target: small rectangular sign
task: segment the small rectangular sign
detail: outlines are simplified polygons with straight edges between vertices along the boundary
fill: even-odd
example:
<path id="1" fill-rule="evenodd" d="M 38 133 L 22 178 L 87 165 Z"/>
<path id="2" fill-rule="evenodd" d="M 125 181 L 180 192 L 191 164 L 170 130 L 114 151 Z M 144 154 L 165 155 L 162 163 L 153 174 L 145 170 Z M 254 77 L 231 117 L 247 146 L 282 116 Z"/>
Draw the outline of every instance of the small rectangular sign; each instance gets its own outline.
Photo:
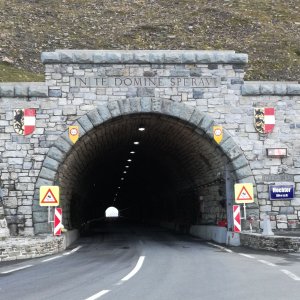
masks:
<path id="1" fill-rule="evenodd" d="M 269 188 L 269 192 L 270 200 L 286 200 L 293 199 L 294 197 L 294 186 L 292 185 L 270 185 Z"/>

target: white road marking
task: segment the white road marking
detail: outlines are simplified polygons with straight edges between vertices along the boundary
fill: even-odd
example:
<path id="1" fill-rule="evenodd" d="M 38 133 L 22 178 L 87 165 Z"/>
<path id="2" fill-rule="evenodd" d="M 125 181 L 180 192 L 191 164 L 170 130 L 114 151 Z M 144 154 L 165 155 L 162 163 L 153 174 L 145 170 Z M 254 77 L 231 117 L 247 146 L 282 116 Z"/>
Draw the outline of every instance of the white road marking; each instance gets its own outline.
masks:
<path id="1" fill-rule="evenodd" d="M 55 256 L 44 260 L 41 262 L 45 262 L 57 259 L 62 257 L 61 254 L 60 256 Z"/>
<path id="2" fill-rule="evenodd" d="M 68 252 L 66 252 L 63 254 L 64 256 L 72 254 L 79 250 L 79 249 L 83 247 L 81 245 L 77 247 Z"/>
<path id="3" fill-rule="evenodd" d="M 208 242 L 206 243 L 212 246 L 220 249 L 229 253 L 232 253 L 233 251 L 229 249 L 219 245 Z"/>
<path id="4" fill-rule="evenodd" d="M 281 273 L 282 272 L 292 279 L 296 281 L 300 281 L 300 278 L 298 276 L 291 272 L 287 270 L 283 269 L 281 269 Z"/>
<path id="5" fill-rule="evenodd" d="M 81 248 L 83 247 L 81 246 L 79 246 L 75 248 L 70 251 L 72 253 L 76 252 L 77 251 Z"/>
<path id="6" fill-rule="evenodd" d="M 255 259 L 255 257 L 247 254 L 241 253 L 237 253 L 241 256 L 243 256 L 248 258 Z"/>
<path id="7" fill-rule="evenodd" d="M 103 290 L 98 293 L 84 300 L 93 300 L 98 299 L 102 296 L 108 293 L 109 292 L 111 291 L 109 290 Z"/>
<path id="8" fill-rule="evenodd" d="M 6 271 L 1 272 L 1 274 L 6 274 L 17 271 L 27 268 L 34 266 L 32 265 L 27 265 L 25 266 L 24 266 L 14 269 Z"/>
<path id="9" fill-rule="evenodd" d="M 121 281 L 126 281 L 133 277 L 141 268 L 143 264 L 145 257 L 146 256 L 140 256 L 138 261 L 135 267 L 134 268 L 128 275 L 121 279 Z"/>
<path id="10" fill-rule="evenodd" d="M 260 262 L 264 264 L 269 266 L 276 267 L 276 265 L 270 262 L 263 260 L 257 260 Z"/>

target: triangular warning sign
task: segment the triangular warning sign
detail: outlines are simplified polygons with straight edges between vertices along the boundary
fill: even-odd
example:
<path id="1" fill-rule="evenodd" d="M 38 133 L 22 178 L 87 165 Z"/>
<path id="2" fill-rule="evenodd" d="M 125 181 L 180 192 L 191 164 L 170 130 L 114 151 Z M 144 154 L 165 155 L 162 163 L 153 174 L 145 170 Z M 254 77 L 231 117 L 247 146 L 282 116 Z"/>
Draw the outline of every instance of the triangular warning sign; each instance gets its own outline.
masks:
<path id="1" fill-rule="evenodd" d="M 237 198 L 237 200 L 246 201 L 252 200 L 252 198 L 250 194 L 247 190 L 245 186 L 243 186 Z"/>
<path id="2" fill-rule="evenodd" d="M 53 204 L 51 205 L 55 204 L 59 204 L 57 200 L 52 192 L 50 188 L 49 188 L 43 199 L 41 200 L 41 204 Z"/>

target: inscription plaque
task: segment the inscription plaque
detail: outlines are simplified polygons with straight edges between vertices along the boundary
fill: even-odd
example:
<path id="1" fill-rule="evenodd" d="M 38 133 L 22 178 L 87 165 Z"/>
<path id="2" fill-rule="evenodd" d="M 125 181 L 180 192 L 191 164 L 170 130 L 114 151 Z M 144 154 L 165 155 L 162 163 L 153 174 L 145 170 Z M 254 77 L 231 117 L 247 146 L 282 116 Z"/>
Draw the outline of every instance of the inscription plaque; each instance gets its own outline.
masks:
<path id="1" fill-rule="evenodd" d="M 82 77 L 70 77 L 70 86 L 73 87 L 151 87 L 155 88 L 172 87 L 181 87 L 204 88 L 212 88 L 220 86 L 220 79 L 217 77 Z"/>

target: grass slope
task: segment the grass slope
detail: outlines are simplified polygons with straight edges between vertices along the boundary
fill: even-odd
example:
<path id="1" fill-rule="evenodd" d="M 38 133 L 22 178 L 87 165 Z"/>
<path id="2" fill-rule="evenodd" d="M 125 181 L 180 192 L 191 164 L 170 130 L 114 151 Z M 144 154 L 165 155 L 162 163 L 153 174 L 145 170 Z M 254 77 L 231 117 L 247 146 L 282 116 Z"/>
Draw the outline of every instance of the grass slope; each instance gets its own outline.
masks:
<path id="1" fill-rule="evenodd" d="M 249 54 L 249 62 L 246 80 L 288 80 L 299 81 L 300 75 L 300 0 L 294 0 L 132 0 L 0 0 L 0 81 L 26 81 L 43 80 L 43 75 L 44 68 L 40 61 L 40 55 L 42 51 L 52 51 L 56 49 L 178 49 L 224 49 Z"/>

